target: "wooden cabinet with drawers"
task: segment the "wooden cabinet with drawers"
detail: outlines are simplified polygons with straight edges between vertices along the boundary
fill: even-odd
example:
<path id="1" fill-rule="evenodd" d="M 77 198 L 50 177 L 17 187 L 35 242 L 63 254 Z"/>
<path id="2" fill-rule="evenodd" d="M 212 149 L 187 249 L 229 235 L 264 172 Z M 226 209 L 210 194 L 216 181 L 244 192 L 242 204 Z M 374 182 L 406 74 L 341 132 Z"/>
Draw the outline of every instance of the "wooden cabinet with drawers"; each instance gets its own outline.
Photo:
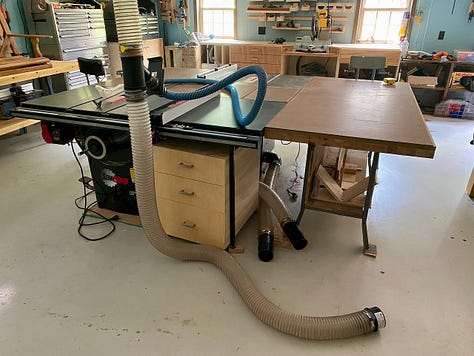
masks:
<path id="1" fill-rule="evenodd" d="M 178 46 L 165 46 L 165 59 L 166 67 L 183 68 L 201 68 L 201 50 L 200 46 L 176 47 Z"/>
<path id="2" fill-rule="evenodd" d="M 242 44 L 230 46 L 230 62 L 238 65 L 239 68 L 251 65 L 259 65 L 269 74 L 276 74 L 280 73 L 282 54 L 284 52 L 289 51 L 294 47 L 291 45 L 283 45 L 263 43 L 261 44 Z"/>
<path id="3" fill-rule="evenodd" d="M 159 213 L 162 224 L 167 234 L 187 240 L 224 249 L 229 245 L 230 239 L 229 223 L 230 219 L 229 188 L 229 150 L 227 146 L 195 142 L 167 141 L 154 146 L 154 163 L 156 196 Z M 238 148 L 235 155 L 235 223 L 236 233 L 240 230 L 256 209 L 258 204 L 259 160 L 259 151 L 254 149 Z"/>

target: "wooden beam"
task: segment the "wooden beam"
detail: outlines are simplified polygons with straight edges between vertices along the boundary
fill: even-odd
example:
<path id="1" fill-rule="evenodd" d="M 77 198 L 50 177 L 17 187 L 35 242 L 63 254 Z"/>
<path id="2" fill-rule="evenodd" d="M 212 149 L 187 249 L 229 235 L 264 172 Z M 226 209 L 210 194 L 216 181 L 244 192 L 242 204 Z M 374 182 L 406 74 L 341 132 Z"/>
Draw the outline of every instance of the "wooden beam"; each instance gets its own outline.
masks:
<path id="1" fill-rule="evenodd" d="M 317 176 L 319 179 L 321 184 L 325 186 L 328 192 L 338 201 L 343 201 L 343 195 L 344 193 L 342 189 L 337 183 L 329 174 L 326 170 L 322 165 L 320 165 L 317 172 Z"/>

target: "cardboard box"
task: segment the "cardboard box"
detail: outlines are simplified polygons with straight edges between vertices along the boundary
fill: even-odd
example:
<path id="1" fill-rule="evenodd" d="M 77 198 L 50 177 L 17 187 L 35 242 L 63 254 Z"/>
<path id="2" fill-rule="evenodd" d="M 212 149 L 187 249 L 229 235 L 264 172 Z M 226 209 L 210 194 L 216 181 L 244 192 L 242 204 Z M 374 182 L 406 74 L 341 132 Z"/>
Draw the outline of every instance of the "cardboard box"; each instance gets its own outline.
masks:
<path id="1" fill-rule="evenodd" d="M 454 55 L 457 61 L 462 62 L 474 62 L 474 51 L 470 50 L 455 50 L 454 53 Z"/>
<path id="2" fill-rule="evenodd" d="M 413 85 L 432 86 L 436 86 L 438 81 L 438 77 L 434 76 L 417 76 L 409 75 L 407 79 L 408 79 L 408 83 L 412 84 Z"/>

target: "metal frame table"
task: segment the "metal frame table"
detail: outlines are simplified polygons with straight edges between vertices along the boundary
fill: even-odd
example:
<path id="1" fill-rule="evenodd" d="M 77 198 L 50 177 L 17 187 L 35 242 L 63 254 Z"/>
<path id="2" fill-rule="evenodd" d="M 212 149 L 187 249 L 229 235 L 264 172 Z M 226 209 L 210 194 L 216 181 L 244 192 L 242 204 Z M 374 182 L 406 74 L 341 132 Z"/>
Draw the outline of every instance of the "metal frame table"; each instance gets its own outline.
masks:
<path id="1" fill-rule="evenodd" d="M 317 77 L 310 81 L 296 97 L 283 108 L 265 128 L 265 137 L 275 139 L 308 143 L 308 156 L 305 177 L 305 195 L 302 202 L 299 220 L 302 216 L 305 208 L 329 211 L 313 205 L 305 198 L 309 176 L 308 168 L 316 145 L 369 151 L 369 180 L 363 209 L 358 213 L 337 213 L 362 219 L 362 228 L 364 253 L 373 256 L 377 255 L 375 245 L 368 243 L 367 219 L 376 179 L 376 174 L 380 153 L 390 153 L 418 157 L 433 158 L 436 147 L 409 85 L 403 82 L 389 87 L 380 82 Z"/>

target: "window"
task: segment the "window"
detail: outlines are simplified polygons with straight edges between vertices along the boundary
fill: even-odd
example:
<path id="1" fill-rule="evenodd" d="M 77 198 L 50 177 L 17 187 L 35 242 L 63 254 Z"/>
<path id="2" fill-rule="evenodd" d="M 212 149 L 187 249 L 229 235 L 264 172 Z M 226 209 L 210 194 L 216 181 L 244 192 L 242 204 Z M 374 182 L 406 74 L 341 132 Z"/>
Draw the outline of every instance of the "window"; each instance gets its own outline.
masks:
<path id="1" fill-rule="evenodd" d="M 379 43 L 400 43 L 406 33 L 406 29 L 408 24 L 408 19 L 404 17 L 404 13 L 410 11 L 412 0 L 361 0 L 359 23 L 357 28 L 356 41 L 364 43 L 370 42 Z"/>
<path id="2" fill-rule="evenodd" d="M 235 39 L 235 15 L 236 9 L 235 0 L 200 0 L 198 12 L 199 16 L 199 31 L 205 35 L 213 35 L 217 38 L 226 38 Z"/>

